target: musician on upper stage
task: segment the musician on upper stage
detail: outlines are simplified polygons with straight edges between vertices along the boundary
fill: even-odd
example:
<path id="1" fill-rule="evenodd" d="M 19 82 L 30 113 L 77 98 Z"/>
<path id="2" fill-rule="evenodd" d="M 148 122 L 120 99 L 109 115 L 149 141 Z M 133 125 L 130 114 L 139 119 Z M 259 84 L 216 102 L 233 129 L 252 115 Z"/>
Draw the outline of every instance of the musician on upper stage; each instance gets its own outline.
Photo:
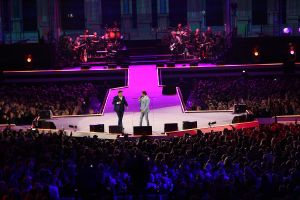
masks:
<path id="1" fill-rule="evenodd" d="M 194 48 L 194 55 L 198 57 L 200 56 L 201 47 L 203 38 L 202 39 L 202 34 L 199 28 L 197 28 L 194 33 L 193 35 L 192 42 L 194 44 L 192 44 Z"/>
<path id="2" fill-rule="evenodd" d="M 170 50 L 172 54 L 173 57 L 176 57 L 179 53 L 182 43 L 181 38 L 177 35 L 178 34 L 174 31 L 171 32 L 170 45 Z"/>
<path id="3" fill-rule="evenodd" d="M 76 38 L 73 44 L 73 50 L 76 51 L 80 49 L 81 45 L 80 37 L 76 37 Z"/>
<path id="4" fill-rule="evenodd" d="M 207 29 L 205 33 L 207 41 L 211 42 L 212 44 L 214 40 L 214 35 L 211 27 L 207 27 Z"/>
<path id="5" fill-rule="evenodd" d="M 99 42 L 99 38 L 97 32 L 94 32 L 93 35 L 92 39 L 91 37 L 91 42 Z"/>
<path id="6" fill-rule="evenodd" d="M 72 37 L 68 37 L 66 41 L 66 45 L 65 43 L 66 47 L 65 48 L 69 50 L 72 50 L 73 46 L 73 41 Z"/>
<path id="7" fill-rule="evenodd" d="M 73 44 L 73 48 L 72 48 L 77 61 L 79 61 L 81 56 L 82 47 L 82 43 L 80 39 L 80 37 L 76 37 L 76 38 Z"/>
<path id="8" fill-rule="evenodd" d="M 176 32 L 180 32 L 183 31 L 183 28 L 181 23 L 178 23 L 176 30 Z"/>
<path id="9" fill-rule="evenodd" d="M 83 33 L 83 39 L 86 40 L 87 40 L 87 39 L 89 36 L 89 30 L 87 29 L 85 29 Z"/>
<path id="10" fill-rule="evenodd" d="M 181 43 L 181 39 L 180 38 L 175 31 L 172 31 L 171 34 L 171 44 L 175 43 L 178 44 L 176 43 Z"/>
<path id="11" fill-rule="evenodd" d="M 201 32 L 199 28 L 198 27 L 195 31 L 193 38 L 193 41 L 195 45 L 200 45 L 202 41 L 202 36 Z"/>
<path id="12" fill-rule="evenodd" d="M 99 45 L 100 39 L 97 33 L 98 32 L 94 32 L 92 37 L 90 39 L 89 54 L 92 58 L 93 57 L 96 55 L 97 48 Z"/>

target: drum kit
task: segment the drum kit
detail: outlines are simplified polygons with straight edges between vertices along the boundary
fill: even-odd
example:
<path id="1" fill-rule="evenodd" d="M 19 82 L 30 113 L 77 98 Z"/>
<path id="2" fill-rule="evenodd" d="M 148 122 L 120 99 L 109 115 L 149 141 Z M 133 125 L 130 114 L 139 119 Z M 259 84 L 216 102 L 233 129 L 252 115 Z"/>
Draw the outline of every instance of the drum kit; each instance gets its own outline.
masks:
<path id="1" fill-rule="evenodd" d="M 114 42 L 121 39 L 122 35 L 121 37 L 121 33 L 119 29 L 120 28 L 109 28 L 106 30 L 106 34 L 108 34 L 109 38 L 110 41 L 111 39 L 111 42 Z"/>

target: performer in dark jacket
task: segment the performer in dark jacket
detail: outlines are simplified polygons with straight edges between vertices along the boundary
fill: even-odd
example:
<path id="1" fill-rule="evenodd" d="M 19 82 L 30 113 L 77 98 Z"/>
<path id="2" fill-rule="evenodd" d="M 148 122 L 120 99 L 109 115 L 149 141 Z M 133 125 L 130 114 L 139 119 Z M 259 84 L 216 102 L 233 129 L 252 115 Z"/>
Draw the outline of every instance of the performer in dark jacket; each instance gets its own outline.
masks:
<path id="1" fill-rule="evenodd" d="M 125 109 L 126 108 L 128 107 L 128 104 L 124 96 L 123 97 L 123 92 L 121 91 L 119 91 L 117 96 L 115 96 L 113 100 L 114 110 L 117 114 L 118 118 L 118 126 L 122 128 L 123 128 L 123 126 L 122 121 Z"/>

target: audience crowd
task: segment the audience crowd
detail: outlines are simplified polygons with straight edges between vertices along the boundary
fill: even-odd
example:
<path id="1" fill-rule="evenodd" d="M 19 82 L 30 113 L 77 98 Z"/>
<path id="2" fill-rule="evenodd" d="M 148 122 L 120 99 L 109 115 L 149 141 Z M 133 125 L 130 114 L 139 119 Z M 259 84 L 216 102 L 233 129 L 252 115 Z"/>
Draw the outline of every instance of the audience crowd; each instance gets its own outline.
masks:
<path id="1" fill-rule="evenodd" d="M 51 110 L 54 115 L 67 115 L 90 114 L 96 114 L 100 112 L 100 101 L 102 101 L 108 87 L 102 84 L 90 82 L 64 83 L 52 83 L 22 84 L 4 84 L 0 86 L 0 124 L 19 124 L 17 125 L 31 124 L 33 119 L 38 115 L 39 111 L 44 110 Z"/>
<path id="2" fill-rule="evenodd" d="M 192 89 L 182 86 L 184 91 L 184 98 L 186 102 L 187 109 L 192 110 L 228 110 L 233 109 L 233 104 L 247 104 L 247 109 L 252 111 L 256 117 L 266 117 L 280 115 L 287 115 L 300 114 L 300 79 L 295 77 L 285 77 L 285 76 L 277 78 L 267 77 L 251 77 L 244 76 L 240 77 L 221 77 L 205 78 L 195 81 Z"/>
<path id="3" fill-rule="evenodd" d="M 69 136 L 62 132 L 54 133 L 39 133 L 33 130 L 17 131 L 6 129 L 0 132 L 0 199 L 27 199 L 58 199 L 62 198 L 99 199 L 112 199 L 118 197 L 130 196 L 139 199 L 197 199 L 201 200 L 224 199 L 242 200 L 255 199 L 288 199 L 295 200 L 300 199 L 300 124 L 287 125 L 274 124 L 253 129 L 235 130 L 227 130 L 205 134 L 200 131 L 194 136 L 187 135 L 180 138 L 159 139 L 141 138 L 121 138 L 114 140 L 108 140 L 84 137 L 80 138 Z"/>

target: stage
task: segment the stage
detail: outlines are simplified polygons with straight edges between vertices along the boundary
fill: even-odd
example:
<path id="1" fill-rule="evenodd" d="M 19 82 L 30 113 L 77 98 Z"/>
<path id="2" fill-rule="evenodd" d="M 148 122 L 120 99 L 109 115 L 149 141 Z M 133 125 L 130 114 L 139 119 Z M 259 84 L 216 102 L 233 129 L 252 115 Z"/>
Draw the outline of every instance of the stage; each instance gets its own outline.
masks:
<path id="1" fill-rule="evenodd" d="M 187 64 L 176 64 L 175 67 L 158 67 L 155 65 L 130 65 L 128 69 L 119 67 L 112 69 L 105 66 L 92 66 L 88 69 L 83 69 L 79 66 L 61 70 L 42 70 L 20 71 L 4 71 L 4 83 L 58 82 L 73 81 L 91 81 L 104 80 L 109 81 L 118 88 L 110 88 L 102 105 L 100 114 L 72 116 L 55 116 L 49 120 L 55 124 L 57 129 L 63 129 L 75 136 L 90 136 L 97 135 L 101 138 L 115 139 L 118 134 L 108 134 L 109 126 L 117 124 L 117 117 L 113 110 L 112 100 L 119 90 L 122 90 L 129 104 L 129 108 L 125 113 L 123 123 L 126 134 L 133 134 L 133 127 L 139 125 L 139 119 L 140 115 L 138 98 L 143 90 L 146 90 L 151 100 L 149 117 L 154 136 L 164 136 L 164 124 L 169 123 L 178 123 L 179 130 L 182 130 L 183 121 L 197 121 L 198 127 L 202 130 L 210 130 L 208 124 L 210 122 L 216 121 L 215 130 L 220 130 L 226 127 L 230 127 L 232 120 L 236 115 L 230 110 L 219 111 L 186 111 L 184 102 L 181 98 L 179 89 L 177 89 L 177 93 L 173 95 L 162 95 L 163 86 L 178 82 L 182 76 L 189 81 L 203 77 L 228 76 L 241 76 L 243 71 L 250 75 L 258 76 L 261 75 L 275 76 L 283 73 L 282 63 L 271 63 L 267 64 L 250 64 L 230 65 L 200 64 L 197 66 L 190 66 Z M 105 124 L 105 133 L 98 133 L 90 132 L 90 125 L 95 125 L 98 124 Z M 299 75 L 299 63 L 297 63 L 295 69 L 295 73 Z"/>
<path id="2" fill-rule="evenodd" d="M 169 123 L 178 123 L 179 132 L 182 128 L 183 121 L 197 121 L 198 128 L 204 131 L 208 131 L 212 130 L 217 131 L 231 127 L 232 119 L 236 116 L 231 110 L 217 111 L 187 111 L 180 95 L 180 91 L 177 87 L 177 93 L 173 95 L 162 95 L 163 85 L 169 85 L 178 82 L 182 76 L 187 80 L 192 80 L 204 77 L 227 76 L 241 76 L 243 70 L 249 75 L 257 76 L 262 75 L 275 76 L 282 73 L 282 63 L 271 63 L 267 64 L 250 64 L 230 65 L 200 64 L 197 66 L 189 66 L 189 64 L 176 64 L 175 67 L 158 67 L 154 64 L 150 65 L 130 65 L 129 68 L 109 68 L 106 66 L 93 65 L 88 69 L 83 69 L 79 66 L 61 70 L 42 70 L 20 71 L 4 71 L 4 82 L 9 83 L 46 82 L 83 81 L 89 81 L 106 80 L 118 87 L 109 89 L 103 103 L 101 113 L 92 115 L 66 116 L 55 116 L 49 120 L 53 122 L 57 129 L 64 129 L 69 135 L 72 131 L 73 136 L 92 136 L 96 135 L 100 138 L 115 139 L 119 134 L 109 134 L 109 125 L 117 125 L 117 118 L 116 114 L 113 110 L 112 100 L 119 90 L 122 90 L 129 104 L 129 108 L 125 113 L 123 121 L 124 129 L 125 133 L 132 135 L 134 126 L 138 126 L 140 114 L 138 98 L 143 90 L 146 90 L 151 100 L 149 117 L 153 132 L 153 137 L 165 137 L 164 128 L 164 124 Z M 90 125 L 95 125 L 98 124 L 105 124 L 105 133 L 100 133 L 90 132 Z M 208 122 L 216 122 L 212 129 L 208 129 L 209 127 Z M 183 132 L 172 133 L 173 136 L 182 136 Z M 299 73 L 299 65 L 297 64 L 295 73 Z M 255 127 L 258 123 L 250 125 Z"/>
<path id="3" fill-rule="evenodd" d="M 131 134 L 133 133 L 133 126 L 139 126 L 139 114 L 140 116 L 138 98 L 143 90 L 146 90 L 151 100 L 149 118 L 153 131 L 153 135 L 161 135 L 164 131 L 164 123 L 178 123 L 179 130 L 182 130 L 182 121 L 197 121 L 199 129 L 200 128 L 208 127 L 208 122 L 216 121 L 216 126 L 231 124 L 232 120 L 235 115 L 230 111 L 202 112 L 185 112 L 181 99 L 178 93 L 174 95 L 162 95 L 162 87 L 159 83 L 159 69 L 154 65 L 145 65 L 143 66 L 135 65 L 128 68 L 128 85 L 123 87 L 110 89 L 104 105 L 103 114 L 97 115 L 55 117 L 49 121 L 53 121 L 57 128 L 57 129 L 74 130 L 72 127 L 77 126 L 77 132 L 73 132 L 73 136 L 85 136 L 90 135 L 89 125 L 98 124 L 105 124 L 105 132 L 108 132 L 108 125 L 117 125 L 117 117 L 113 110 L 112 100 L 119 90 L 122 90 L 128 102 L 129 106 L 128 110 L 126 110 L 123 121 L 123 125 L 126 133 Z M 103 134 L 99 133 L 98 137 L 117 137 L 115 135 L 104 133 Z M 207 66 L 205 67 L 212 67 L 212 65 Z"/>

